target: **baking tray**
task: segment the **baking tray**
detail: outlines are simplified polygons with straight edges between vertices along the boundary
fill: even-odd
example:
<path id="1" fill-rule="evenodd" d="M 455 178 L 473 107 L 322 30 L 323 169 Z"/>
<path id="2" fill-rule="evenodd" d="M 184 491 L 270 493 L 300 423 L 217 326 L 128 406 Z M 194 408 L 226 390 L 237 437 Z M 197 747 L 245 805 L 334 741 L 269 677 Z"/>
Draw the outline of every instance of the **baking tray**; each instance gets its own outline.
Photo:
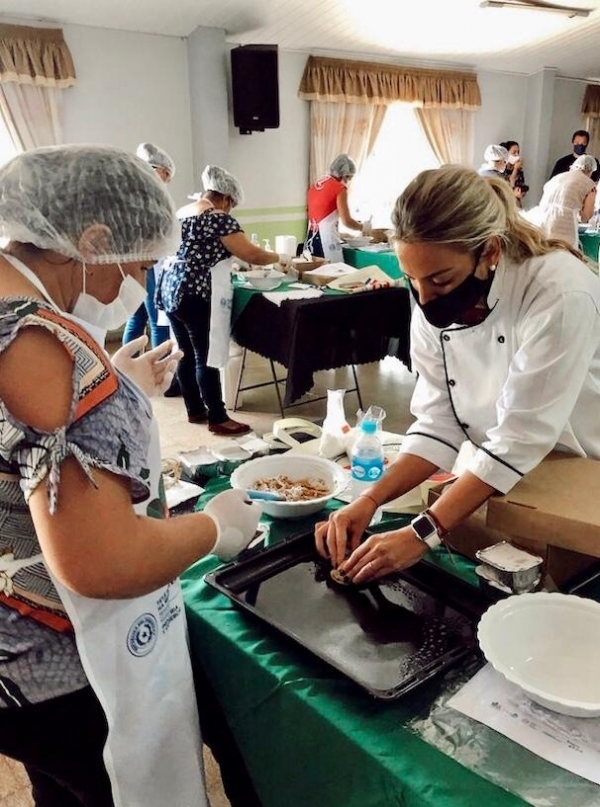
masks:
<path id="1" fill-rule="evenodd" d="M 341 586 L 330 579 L 331 566 L 316 553 L 313 532 L 292 537 L 267 548 L 248 550 L 236 561 L 221 567 L 206 576 L 206 581 L 241 607 L 295 640 L 378 698 L 398 698 L 473 652 L 476 646 L 475 627 L 479 617 L 492 601 L 477 589 L 432 566 L 422 563 L 391 579 L 361 586 Z"/>

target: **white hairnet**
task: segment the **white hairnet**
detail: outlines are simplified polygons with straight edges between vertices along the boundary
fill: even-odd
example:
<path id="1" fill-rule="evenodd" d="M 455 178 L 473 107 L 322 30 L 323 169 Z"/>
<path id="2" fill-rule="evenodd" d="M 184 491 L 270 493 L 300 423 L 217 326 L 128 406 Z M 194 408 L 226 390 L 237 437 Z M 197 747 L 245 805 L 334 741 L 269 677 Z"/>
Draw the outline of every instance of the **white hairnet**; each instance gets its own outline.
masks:
<path id="1" fill-rule="evenodd" d="M 507 161 L 509 154 L 506 148 L 502 146 L 494 144 L 489 144 L 486 148 L 484 152 L 484 159 L 486 162 Z"/>
<path id="2" fill-rule="evenodd" d="M 339 154 L 332 162 L 329 168 L 329 174 L 338 179 L 348 176 L 353 176 L 356 172 L 356 166 L 353 160 L 346 154 Z"/>
<path id="3" fill-rule="evenodd" d="M 579 170 L 589 172 L 591 173 L 596 170 L 596 159 L 591 155 L 582 155 L 576 158 L 570 167 L 570 170 Z"/>
<path id="4" fill-rule="evenodd" d="M 89 145 L 70 145 L 35 149 L 19 155 L 0 168 L 0 237 L 35 245 L 81 261 L 97 264 L 118 262 L 123 263 L 159 258 L 175 252 L 180 242 L 180 232 L 173 203 L 163 184 L 151 167 L 129 152 L 109 147 Z"/>
<path id="5" fill-rule="evenodd" d="M 155 168 L 162 168 L 168 171 L 170 178 L 174 177 L 176 168 L 173 160 L 168 153 L 161 148 L 152 143 L 140 143 L 136 151 L 137 156 Z"/>
<path id="6" fill-rule="evenodd" d="M 219 166 L 207 165 L 202 174 L 202 184 L 205 191 L 214 191 L 224 195 L 230 197 L 234 206 L 237 206 L 243 202 L 243 191 L 239 181 L 227 171 Z"/>

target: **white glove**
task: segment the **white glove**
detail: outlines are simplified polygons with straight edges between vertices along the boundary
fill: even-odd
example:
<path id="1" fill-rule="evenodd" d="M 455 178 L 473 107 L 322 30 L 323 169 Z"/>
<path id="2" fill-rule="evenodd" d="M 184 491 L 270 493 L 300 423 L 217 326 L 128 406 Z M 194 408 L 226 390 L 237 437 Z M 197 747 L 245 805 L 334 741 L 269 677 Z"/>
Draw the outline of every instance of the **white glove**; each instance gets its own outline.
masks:
<path id="1" fill-rule="evenodd" d="M 283 253 L 279 253 L 279 259 L 276 267 L 285 273 L 292 262 L 292 256 Z"/>
<path id="2" fill-rule="evenodd" d="M 179 350 L 173 340 L 168 340 L 152 350 L 136 355 L 147 345 L 148 337 L 144 335 L 130 342 L 118 349 L 112 357 L 112 364 L 144 391 L 148 397 L 163 393 L 171 385 L 179 360 L 183 357 L 183 352 Z"/>
<path id="3" fill-rule="evenodd" d="M 229 560 L 238 554 L 248 545 L 255 535 L 260 517 L 262 513 L 262 506 L 257 502 L 250 502 L 243 490 L 234 489 L 225 491 L 215 496 L 204 509 L 203 513 L 213 519 L 217 529 L 217 539 L 212 551 L 220 560 Z"/>

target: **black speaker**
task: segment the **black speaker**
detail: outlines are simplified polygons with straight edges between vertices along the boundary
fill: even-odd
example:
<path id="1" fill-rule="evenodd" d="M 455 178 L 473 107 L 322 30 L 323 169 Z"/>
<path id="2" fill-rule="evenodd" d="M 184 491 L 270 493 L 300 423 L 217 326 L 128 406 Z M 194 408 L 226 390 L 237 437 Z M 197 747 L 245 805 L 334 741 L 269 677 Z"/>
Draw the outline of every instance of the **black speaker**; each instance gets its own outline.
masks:
<path id="1" fill-rule="evenodd" d="M 278 55 L 277 45 L 246 45 L 233 48 L 231 52 L 232 93 L 234 125 L 239 128 L 241 134 L 249 134 L 253 131 L 263 131 L 267 128 L 279 128 Z"/>

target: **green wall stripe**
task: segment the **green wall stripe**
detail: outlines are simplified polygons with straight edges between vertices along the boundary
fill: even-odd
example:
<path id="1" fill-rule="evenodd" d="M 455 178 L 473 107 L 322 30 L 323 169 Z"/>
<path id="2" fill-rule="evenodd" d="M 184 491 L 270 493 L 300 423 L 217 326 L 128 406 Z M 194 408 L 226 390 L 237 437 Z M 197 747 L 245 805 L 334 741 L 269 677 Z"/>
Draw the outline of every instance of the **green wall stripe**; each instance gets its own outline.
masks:
<path id="1" fill-rule="evenodd" d="M 258 208 L 251 209 L 241 208 L 236 209 L 235 215 L 241 215 L 245 217 L 252 215 L 258 216 L 284 214 L 290 214 L 297 213 L 306 216 L 306 206 L 294 206 L 292 207 Z"/>

